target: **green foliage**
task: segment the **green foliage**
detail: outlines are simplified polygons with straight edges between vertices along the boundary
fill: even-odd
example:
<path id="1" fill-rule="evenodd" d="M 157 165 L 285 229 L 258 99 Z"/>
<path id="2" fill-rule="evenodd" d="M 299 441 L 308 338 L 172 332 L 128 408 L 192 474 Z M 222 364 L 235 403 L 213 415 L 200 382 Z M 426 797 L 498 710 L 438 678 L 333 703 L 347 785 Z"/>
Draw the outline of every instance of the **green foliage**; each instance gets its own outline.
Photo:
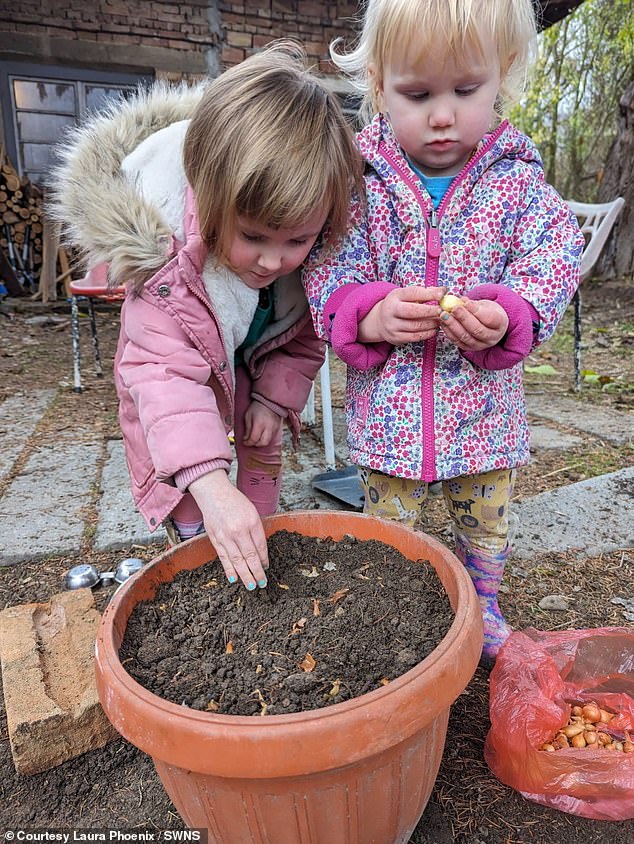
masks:
<path id="1" fill-rule="evenodd" d="M 628 84 L 634 79 L 634 0 L 585 0 L 573 13 L 540 35 L 538 53 L 531 77 L 530 86 L 522 99 L 511 112 L 511 120 L 535 140 L 544 159 L 547 178 L 564 196 L 594 202 L 604 161 L 617 130 L 619 100 Z"/>
<path id="2" fill-rule="evenodd" d="M 524 370 L 528 373 L 539 375 L 548 376 L 556 375 L 557 371 L 552 365 L 548 364 L 543 364 L 534 366 L 525 365 Z"/>

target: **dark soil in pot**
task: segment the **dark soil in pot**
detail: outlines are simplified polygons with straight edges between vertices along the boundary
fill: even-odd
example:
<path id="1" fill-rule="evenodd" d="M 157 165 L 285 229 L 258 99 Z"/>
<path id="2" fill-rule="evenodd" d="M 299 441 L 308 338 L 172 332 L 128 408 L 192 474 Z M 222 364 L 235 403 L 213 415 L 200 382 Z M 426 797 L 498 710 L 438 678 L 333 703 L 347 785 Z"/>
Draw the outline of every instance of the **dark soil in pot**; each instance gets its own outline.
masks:
<path id="1" fill-rule="evenodd" d="M 128 673 L 147 689 L 165 699 L 200 710 L 236 715 L 280 714 L 315 709 L 354 698 L 386 684 L 418 664 L 436 648 L 453 622 L 453 611 L 434 568 L 427 561 L 409 561 L 394 548 L 377 541 L 360 541 L 351 536 L 337 542 L 281 531 L 269 537 L 269 586 L 251 593 L 241 585 L 229 586 L 217 560 L 193 570 L 180 572 L 173 581 L 160 586 L 154 600 L 137 605 L 130 617 L 120 652 L 121 661 Z"/>

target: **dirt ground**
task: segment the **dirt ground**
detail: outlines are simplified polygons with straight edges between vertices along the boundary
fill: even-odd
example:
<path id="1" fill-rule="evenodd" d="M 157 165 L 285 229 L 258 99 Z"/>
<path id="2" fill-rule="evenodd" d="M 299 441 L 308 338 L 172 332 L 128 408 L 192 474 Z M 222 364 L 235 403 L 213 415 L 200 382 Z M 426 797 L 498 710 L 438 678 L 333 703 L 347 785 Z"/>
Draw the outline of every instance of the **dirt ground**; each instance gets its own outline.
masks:
<path id="1" fill-rule="evenodd" d="M 592 821 L 538 806 L 497 781 L 484 762 L 483 745 L 489 726 L 488 693 L 489 670 L 481 667 L 453 706 L 443 761 L 431 799 L 410 844 L 607 844 L 634 839 L 634 821 L 616 822 Z M 35 777 L 19 776 L 13 768 L 3 708 L 0 723 L 0 827 L 4 829 L 85 827 L 179 829 L 184 827 L 158 780 L 151 761 L 122 739 Z M 110 309 L 97 314 L 107 376 L 101 379 L 93 377 L 87 325 L 83 323 L 85 393 L 74 395 L 67 303 L 45 306 L 13 302 L 0 308 L 0 401 L 17 391 L 48 387 L 59 388 L 55 411 L 35 433 L 39 443 L 53 443 L 60 428 L 96 431 L 105 437 L 117 436 L 116 405 L 110 370 L 116 340 L 117 313 Z M 509 622 L 516 628 L 535 627 L 545 630 L 608 626 L 633 626 L 624 619 L 622 605 L 611 603 L 613 597 L 632 598 L 634 551 L 625 550 L 577 562 L 561 554 L 546 554 L 532 562 L 507 566 L 500 602 Z M 580 401 L 615 408 L 631 416 L 634 412 L 634 298 L 631 282 L 584 285 L 583 369 L 588 371 L 581 394 L 575 395 Z M 519 471 L 516 495 L 520 498 L 634 464 L 633 445 L 617 448 L 599 439 L 573 431 L 584 443 L 567 451 L 535 451 L 531 465 Z M 78 558 L 53 558 L 0 569 L 0 608 L 30 601 L 44 601 L 61 589 L 63 574 Z M 526 391 L 572 395 L 572 319 L 569 313 L 551 342 L 527 361 Z M 80 560 L 97 564 L 100 569 L 111 569 L 125 555 L 153 557 L 162 547 L 124 549 L 112 555 L 91 552 L 89 535 Z M 541 596 L 562 592 L 576 596 L 568 611 L 550 612 L 537 607 Z M 432 500 L 425 530 L 448 542 L 441 502 Z M 95 591 L 96 606 L 102 610 L 111 595 L 111 588 Z M 339 368 L 333 366 L 334 400 L 341 395 Z M 0 494 L 12 478 L 0 480 Z"/>

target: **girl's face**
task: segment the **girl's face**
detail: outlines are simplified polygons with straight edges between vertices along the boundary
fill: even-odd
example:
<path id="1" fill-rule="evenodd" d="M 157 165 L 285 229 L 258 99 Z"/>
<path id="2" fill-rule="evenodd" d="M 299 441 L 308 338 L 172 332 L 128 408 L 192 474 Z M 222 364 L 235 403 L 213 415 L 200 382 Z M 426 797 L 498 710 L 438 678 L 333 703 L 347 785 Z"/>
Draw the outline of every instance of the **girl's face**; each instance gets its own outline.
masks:
<path id="1" fill-rule="evenodd" d="M 274 228 L 238 215 L 235 234 L 229 244 L 227 255 L 228 264 L 247 286 L 253 289 L 260 289 L 268 286 L 278 278 L 295 270 L 303 263 L 325 224 L 328 214 L 327 210 L 319 209 L 301 224 L 293 228 Z"/>
<path id="2" fill-rule="evenodd" d="M 501 82 L 500 66 L 495 46 L 493 42 L 483 45 L 486 58 L 480 57 L 477 51 L 466 49 L 459 63 L 451 56 L 435 50 L 414 64 L 408 64 L 405 57 L 386 63 L 383 80 L 376 79 L 383 103 L 383 110 L 388 116 L 398 142 L 411 161 L 427 176 L 452 176 L 457 174 L 468 160 L 474 148 L 490 127 L 494 112 L 494 106 Z M 374 74 L 374 66 L 369 66 L 370 75 Z"/>

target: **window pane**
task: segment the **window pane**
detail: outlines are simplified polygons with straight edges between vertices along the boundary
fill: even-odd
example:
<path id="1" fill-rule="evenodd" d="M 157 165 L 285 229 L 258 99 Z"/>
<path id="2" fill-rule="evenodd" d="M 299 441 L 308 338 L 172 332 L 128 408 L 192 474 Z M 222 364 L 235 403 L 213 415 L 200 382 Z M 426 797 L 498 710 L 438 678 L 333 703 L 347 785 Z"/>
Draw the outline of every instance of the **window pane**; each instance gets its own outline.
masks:
<path id="1" fill-rule="evenodd" d="M 19 136 L 23 142 L 34 141 L 54 143 L 58 142 L 61 138 L 62 133 L 65 128 L 74 125 L 75 121 L 72 116 L 53 115 L 40 113 L 18 112 L 17 117 Z"/>
<path id="2" fill-rule="evenodd" d="M 86 94 L 86 106 L 89 111 L 98 111 L 104 108 L 108 100 L 119 99 L 123 93 L 124 96 L 131 94 L 134 89 L 130 87 L 110 86 L 95 86 L 87 84 L 85 88 Z"/>
<path id="3" fill-rule="evenodd" d="M 22 174 L 34 184 L 43 189 L 47 183 L 47 177 L 45 173 L 40 172 L 33 170 L 32 171 L 24 170 Z"/>
<path id="4" fill-rule="evenodd" d="M 75 101 L 75 88 L 74 83 L 33 81 L 14 79 L 13 84 L 16 107 L 20 109 L 31 109 L 39 111 L 58 112 L 74 114 L 76 110 Z"/>
<path id="5" fill-rule="evenodd" d="M 47 171 L 53 162 L 54 148 L 52 145 L 42 144 L 32 144 L 26 143 L 21 145 L 23 167 L 28 170 L 32 170 Z"/>

